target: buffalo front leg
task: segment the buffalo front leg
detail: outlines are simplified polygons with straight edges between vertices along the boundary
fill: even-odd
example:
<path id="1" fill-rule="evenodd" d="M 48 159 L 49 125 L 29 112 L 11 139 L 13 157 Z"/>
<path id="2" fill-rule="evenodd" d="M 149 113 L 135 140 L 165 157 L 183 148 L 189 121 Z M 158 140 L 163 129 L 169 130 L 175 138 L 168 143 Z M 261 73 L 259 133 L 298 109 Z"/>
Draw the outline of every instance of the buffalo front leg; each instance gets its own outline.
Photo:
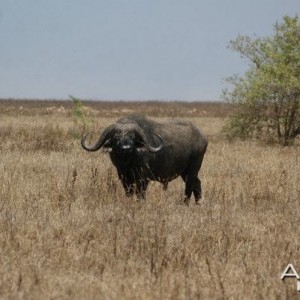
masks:
<path id="1" fill-rule="evenodd" d="M 121 178 L 121 180 L 123 187 L 124 188 L 126 197 L 132 197 L 134 194 L 134 183 L 126 178 Z"/>
<path id="2" fill-rule="evenodd" d="M 163 182 L 163 189 L 165 192 L 168 188 L 168 182 L 166 181 L 167 182 Z"/>
<path id="3" fill-rule="evenodd" d="M 137 197 L 139 200 L 144 199 L 145 199 L 146 194 L 146 190 L 149 183 L 149 181 L 145 180 L 142 179 L 142 180 L 137 181 L 136 186 L 136 193 Z"/>
<path id="4" fill-rule="evenodd" d="M 134 194 L 135 189 L 134 188 L 134 182 L 133 178 L 130 173 L 124 173 L 124 171 L 120 169 L 117 169 L 118 175 L 119 178 L 123 186 L 125 193 L 126 197 L 132 197 Z"/>

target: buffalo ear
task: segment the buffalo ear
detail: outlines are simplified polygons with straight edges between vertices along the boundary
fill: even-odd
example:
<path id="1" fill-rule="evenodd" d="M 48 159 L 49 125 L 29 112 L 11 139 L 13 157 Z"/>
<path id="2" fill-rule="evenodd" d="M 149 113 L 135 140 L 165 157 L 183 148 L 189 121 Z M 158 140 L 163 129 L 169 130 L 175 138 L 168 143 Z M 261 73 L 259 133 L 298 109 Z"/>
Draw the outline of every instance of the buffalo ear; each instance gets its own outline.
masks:
<path id="1" fill-rule="evenodd" d="M 145 145 L 142 141 L 138 140 L 137 142 L 136 140 L 135 146 L 138 148 L 145 148 Z"/>
<path id="2" fill-rule="evenodd" d="M 112 143 L 110 139 L 109 139 L 104 143 L 103 147 L 106 148 L 112 148 Z"/>
<path id="3" fill-rule="evenodd" d="M 135 143 L 136 147 L 144 147 L 145 146 L 143 142 L 139 140 L 138 139 Z"/>
<path id="4" fill-rule="evenodd" d="M 147 149 L 145 145 L 142 141 L 137 141 L 135 144 L 136 147 L 139 152 L 143 152 L 147 151 Z"/>

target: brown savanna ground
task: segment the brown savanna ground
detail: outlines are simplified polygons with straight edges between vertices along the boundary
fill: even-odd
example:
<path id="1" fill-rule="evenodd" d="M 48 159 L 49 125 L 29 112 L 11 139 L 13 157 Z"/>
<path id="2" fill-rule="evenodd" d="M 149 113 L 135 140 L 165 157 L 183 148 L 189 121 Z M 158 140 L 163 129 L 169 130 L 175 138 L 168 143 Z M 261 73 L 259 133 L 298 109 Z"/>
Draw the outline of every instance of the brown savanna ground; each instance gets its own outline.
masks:
<path id="1" fill-rule="evenodd" d="M 99 152 L 89 153 L 82 150 L 74 133 L 80 132 L 80 120 L 74 121 L 71 103 L 59 102 L 0 101 L 0 229 L 0 299 L 9 299 L 292 299 L 298 296 L 295 279 L 280 280 L 280 276 L 289 262 L 300 272 L 300 150 L 299 145 L 289 148 L 261 145 L 254 142 L 228 142 L 222 137 L 221 126 L 232 107 L 224 104 L 194 103 L 86 103 L 85 111 L 88 129 L 100 131 L 119 117 L 136 112 L 141 112 L 159 119 L 167 117 L 180 117 L 191 120 L 200 127 L 208 137 L 209 144 L 201 172 L 203 195 L 201 205 L 196 206 L 193 201 L 187 206 L 180 204 L 184 188 L 181 179 L 170 182 L 168 191 L 164 192 L 160 184 L 152 183 L 147 193 L 147 201 L 141 202 L 126 198 L 107 154 Z"/>

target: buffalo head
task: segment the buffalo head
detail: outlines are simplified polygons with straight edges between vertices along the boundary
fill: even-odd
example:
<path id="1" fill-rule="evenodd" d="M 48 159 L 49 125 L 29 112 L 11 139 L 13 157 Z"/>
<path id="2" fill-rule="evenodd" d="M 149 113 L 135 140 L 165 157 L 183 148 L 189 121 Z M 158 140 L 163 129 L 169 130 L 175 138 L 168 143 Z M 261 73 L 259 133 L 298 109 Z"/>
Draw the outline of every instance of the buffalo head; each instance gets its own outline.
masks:
<path id="1" fill-rule="evenodd" d="M 105 129 L 98 140 L 95 144 L 91 146 L 86 146 L 85 141 L 89 133 L 84 135 L 81 140 L 81 144 L 84 149 L 88 151 L 97 151 L 102 147 L 111 149 L 115 153 L 120 155 L 133 153 L 137 151 L 143 151 L 156 152 L 160 151 L 164 147 L 164 143 L 162 139 L 158 134 L 153 134 L 158 137 L 160 141 L 160 145 L 157 147 L 152 146 L 144 132 L 141 129 L 141 128 L 134 124 L 123 124 L 115 123 Z"/>

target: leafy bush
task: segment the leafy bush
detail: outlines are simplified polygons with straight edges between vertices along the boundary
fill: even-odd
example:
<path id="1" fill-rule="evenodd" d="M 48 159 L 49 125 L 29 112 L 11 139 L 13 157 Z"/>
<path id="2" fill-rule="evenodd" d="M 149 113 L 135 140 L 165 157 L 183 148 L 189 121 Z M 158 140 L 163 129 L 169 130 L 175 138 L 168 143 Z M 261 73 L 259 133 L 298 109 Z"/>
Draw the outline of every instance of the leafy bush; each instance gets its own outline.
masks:
<path id="1" fill-rule="evenodd" d="M 240 53 L 242 57 L 250 60 L 250 67 L 243 77 L 234 76 L 227 78 L 227 81 L 233 85 L 233 89 L 224 91 L 224 98 L 231 103 L 236 104 L 237 110 L 228 121 L 224 128 L 228 137 L 232 138 L 237 137 L 244 138 L 248 138 L 252 137 L 267 141 L 275 141 L 285 146 L 293 143 L 296 136 L 300 134 L 300 25 L 298 17 L 293 18 L 285 16 L 282 23 L 276 23 L 274 27 L 275 32 L 273 36 L 264 38 L 257 38 L 253 40 L 246 36 L 240 36 L 235 40 L 230 42 L 230 48 Z"/>

